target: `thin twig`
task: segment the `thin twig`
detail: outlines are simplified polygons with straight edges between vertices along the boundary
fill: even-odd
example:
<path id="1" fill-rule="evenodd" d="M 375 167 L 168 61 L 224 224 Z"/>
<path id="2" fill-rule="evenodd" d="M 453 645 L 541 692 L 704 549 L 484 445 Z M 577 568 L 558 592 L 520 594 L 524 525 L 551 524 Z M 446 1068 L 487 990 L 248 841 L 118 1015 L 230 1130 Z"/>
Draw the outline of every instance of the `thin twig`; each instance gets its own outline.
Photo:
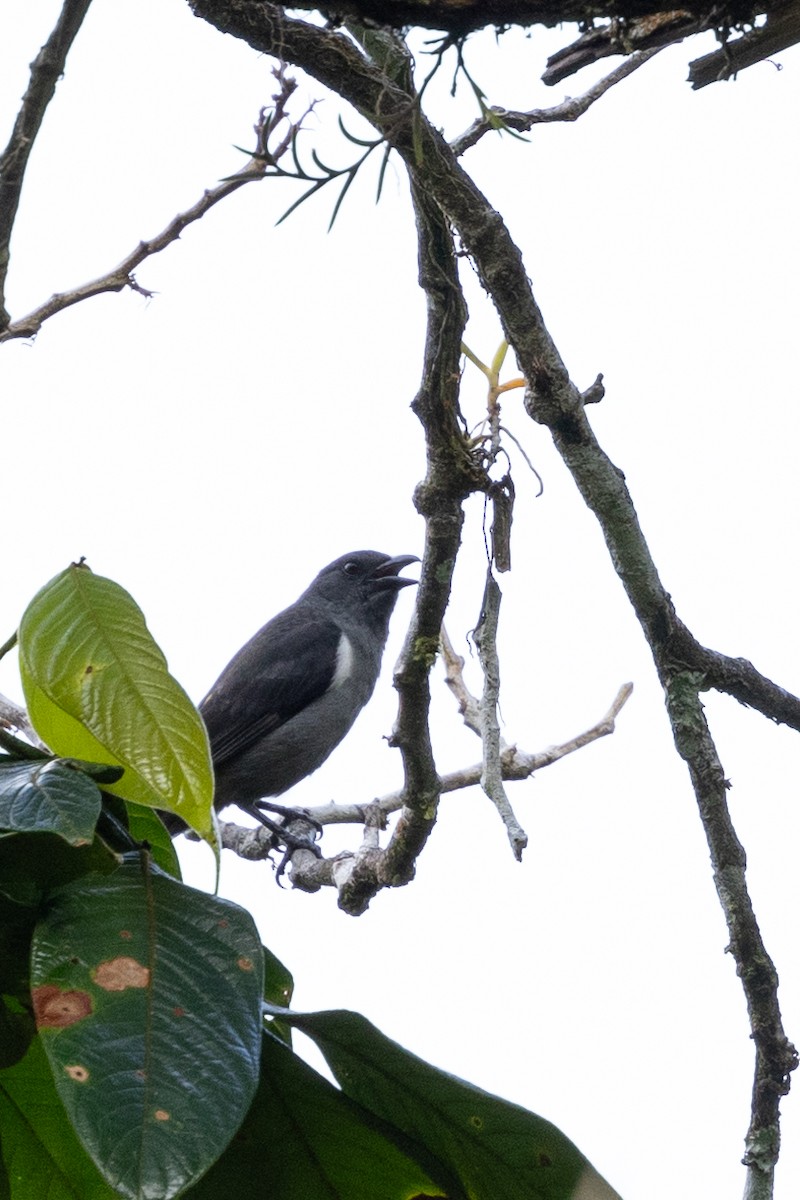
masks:
<path id="1" fill-rule="evenodd" d="M 445 670 L 445 681 L 458 703 L 460 713 L 466 726 L 480 738 L 481 735 L 479 704 L 476 698 L 466 686 L 463 676 L 465 661 L 455 650 L 444 623 L 441 628 L 441 652 Z"/>
<path id="2" fill-rule="evenodd" d="M 344 851 L 331 858 L 317 858 L 311 851 L 297 850 L 292 858 L 291 879 L 293 887 L 312 892 L 324 886 L 345 887 L 359 863 L 363 866 L 367 859 L 374 873 L 381 862 L 376 831 L 384 828 L 388 817 L 402 809 L 405 801 L 405 788 L 386 794 L 368 804 L 342 803 L 332 802 L 302 809 L 309 819 L 309 833 L 317 825 L 357 824 L 365 826 L 365 834 L 359 852 Z M 522 781 L 563 758 L 614 732 L 616 720 L 633 691 L 633 684 L 627 683 L 620 687 L 607 712 L 590 728 L 566 741 L 537 752 L 526 752 L 501 741 L 500 761 L 503 780 Z M 250 828 L 227 822 L 220 822 L 221 845 L 248 860 L 264 860 L 274 851 L 273 833 L 261 826 Z M 448 685 L 457 699 L 466 724 L 480 737 L 480 728 L 477 720 L 478 702 L 463 681 L 464 660 L 457 655 L 448 639 L 444 653 Z M 440 792 L 444 795 L 480 785 L 484 769 L 482 761 L 440 776 Z"/>
<path id="3" fill-rule="evenodd" d="M 134 272 L 145 260 L 162 251 L 179 239 L 182 232 L 191 224 L 203 218 L 209 210 L 243 186 L 272 175 L 278 157 L 289 149 L 293 138 L 285 135 L 277 147 L 268 153 L 264 147 L 265 136 L 274 131 L 278 123 L 274 115 L 263 108 L 255 125 L 257 151 L 241 169 L 212 188 L 206 190 L 197 202 L 185 211 L 176 215 L 161 232 L 151 239 L 142 242 L 116 267 L 95 279 L 63 293 L 56 293 L 46 302 L 25 316 L 9 324 L 0 334 L 0 342 L 35 336 L 45 321 L 56 314 L 91 297 L 110 292 L 116 292 L 129 288 L 148 298 L 153 294 L 136 282 Z M 282 91 L 274 98 L 284 121 L 288 119 L 285 114 L 285 104 L 281 107 L 284 90 L 294 88 L 294 82 L 276 72 Z M 289 123 L 290 134 L 296 133 L 299 125 Z"/>
<path id="4" fill-rule="evenodd" d="M 18 637 L 18 632 L 15 630 L 0 647 L 0 660 L 17 645 Z"/>
<path id="5" fill-rule="evenodd" d="M 528 841 L 527 835 L 516 817 L 503 784 L 503 772 L 501 758 L 501 741 L 498 711 L 500 684 L 499 661 L 496 642 L 502 594 L 489 566 L 485 585 L 480 618 L 474 633 L 474 638 L 484 678 L 483 690 L 479 706 L 479 719 L 483 754 L 481 780 L 481 787 L 494 805 L 504 823 L 515 858 L 520 862 Z"/>
<path id="6" fill-rule="evenodd" d="M 535 125 L 558 122 L 575 122 L 610 89 L 641 67 L 659 51 L 655 49 L 636 53 L 578 97 L 568 98 L 561 103 L 548 108 L 527 111 L 509 110 L 494 105 L 490 110 L 494 120 L 487 117 L 476 120 L 472 126 L 453 141 L 450 146 L 458 158 L 489 132 L 498 132 L 498 121 L 501 133 L 503 126 L 516 132 L 529 132 Z"/>

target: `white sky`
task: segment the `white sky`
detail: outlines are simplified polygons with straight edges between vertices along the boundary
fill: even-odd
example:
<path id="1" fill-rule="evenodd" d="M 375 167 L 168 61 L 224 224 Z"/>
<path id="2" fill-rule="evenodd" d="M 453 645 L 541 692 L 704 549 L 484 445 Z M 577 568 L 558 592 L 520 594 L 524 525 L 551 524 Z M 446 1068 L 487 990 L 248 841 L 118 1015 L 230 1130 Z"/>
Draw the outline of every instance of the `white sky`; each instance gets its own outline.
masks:
<path id="1" fill-rule="evenodd" d="M 413 886 L 379 896 L 362 919 L 341 916 L 331 895 L 281 893 L 267 868 L 226 857 L 222 891 L 254 910 L 265 941 L 294 970 L 298 1008 L 350 1006 L 426 1059 L 547 1116 L 568 1133 L 627 1200 L 713 1200 L 740 1195 L 753 1061 L 746 1020 L 687 773 L 675 755 L 652 662 L 593 522 L 543 430 L 526 419 L 520 391 L 507 396 L 503 415 L 546 481 L 542 499 L 517 453 L 513 574 L 502 578 L 505 736 L 530 751 L 563 740 L 598 720 L 625 679 L 636 687 L 615 734 L 510 792 L 531 842 L 521 867 L 513 861 L 500 820 L 478 791 L 448 797 Z M 409 498 L 424 469 L 422 437 L 408 406 L 417 386 L 424 315 L 408 201 L 399 168 L 390 169 L 382 202 L 374 207 L 374 168 L 354 185 L 331 235 L 325 233 L 334 195 L 324 193 L 276 230 L 275 221 L 298 193 L 296 184 L 265 182 L 238 193 L 137 274 L 156 299 L 127 294 L 98 298 L 51 320 L 34 343 L 4 345 L 0 357 L 6 545 L 0 600 L 0 640 L 5 640 L 35 590 L 78 555 L 134 593 L 177 676 L 198 700 L 236 649 L 332 558 L 355 547 L 419 553 L 423 529 Z M 688 60 L 713 47 L 713 38 L 665 52 L 573 125 L 538 127 L 527 142 L 489 137 L 464 159 L 521 244 L 536 294 L 573 377 L 584 388 L 602 370 L 609 391 L 591 416 L 601 442 L 625 473 L 661 573 L 685 622 L 711 647 L 747 657 L 786 688 L 800 690 L 796 626 L 798 182 L 796 117 L 800 95 L 798 51 L 695 95 L 684 81 Z M 95 0 L 32 158 L 13 246 L 8 303 L 17 317 L 55 292 L 106 270 L 240 163 L 256 114 L 273 90 L 269 62 L 193 18 L 181 0 Z M 800 1042 L 800 970 L 796 735 L 715 696 L 706 704 L 726 770 L 760 927 L 781 975 L 781 1001 L 788 1034 Z M 414 596 L 401 595 L 380 685 L 356 729 L 321 771 L 292 794 L 299 803 L 368 799 L 399 786 L 400 760 L 381 740 L 393 723 L 391 671 Z M 548 52 L 573 37 L 569 30 L 474 40 L 467 61 L 493 103 L 531 108 L 583 91 L 597 71 L 549 92 L 537 82 Z M 54 21 L 58 3 L 5 0 L 0 17 L 0 103 L 6 139 L 33 57 Z M 448 625 L 460 649 L 477 617 L 484 573 L 480 502 L 472 501 Z M 441 771 L 477 760 L 478 743 L 462 729 L 438 672 L 433 727 Z M 785 1100 L 777 1197 L 788 1200 L 800 1190 L 800 1108 L 795 1094 Z M 471 349 L 489 359 L 501 336 L 492 310 L 468 274 Z M 319 105 L 304 142 L 343 164 L 352 150 L 335 131 L 335 102 Z M 456 134 L 475 116 L 467 90 L 451 103 L 445 81 L 435 97 L 436 120 Z M 189 879 L 212 886 L 210 855 L 187 853 Z M 464 406 L 479 421 L 483 387 L 468 370 Z M 12 659 L 0 665 L 0 691 L 20 696 Z M 357 842 L 354 831 L 326 833 L 326 847 Z"/>

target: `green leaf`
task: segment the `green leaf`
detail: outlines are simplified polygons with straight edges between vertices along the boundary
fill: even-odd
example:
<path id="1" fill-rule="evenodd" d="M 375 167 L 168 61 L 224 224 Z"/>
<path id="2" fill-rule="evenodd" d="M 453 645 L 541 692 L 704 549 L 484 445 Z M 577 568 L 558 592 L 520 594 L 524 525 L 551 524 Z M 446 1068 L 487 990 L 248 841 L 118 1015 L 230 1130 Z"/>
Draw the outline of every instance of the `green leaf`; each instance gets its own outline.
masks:
<path id="1" fill-rule="evenodd" d="M 259 937 L 249 914 L 235 905 L 190 889 L 158 871 L 139 855 L 130 857 L 114 875 L 87 877 L 58 890 L 34 933 L 32 958 L 32 991 L 39 1030 L 62 1101 L 77 1134 L 107 1181 L 125 1197 L 171 1199 L 202 1175 L 223 1150 L 243 1120 L 257 1086 L 261 1036 L 262 955 Z"/>
<path id="2" fill-rule="evenodd" d="M 262 947 L 265 959 L 265 976 L 264 997 L 268 1002 L 286 1008 L 291 1001 L 293 993 L 294 983 L 292 975 L 282 962 L 266 947 Z"/>
<path id="3" fill-rule="evenodd" d="M 51 759 L 36 762 L 0 759 L 0 829 L 16 832 L 53 832 L 75 846 L 91 843 L 101 806 L 100 791 L 92 779 L 70 761 Z"/>
<path id="4" fill-rule="evenodd" d="M 382 1125 L 296 1056 L 283 1042 L 265 1033 L 259 1090 L 240 1132 L 225 1154 L 188 1196 L 186 1200 L 217 1200 L 221 1197 L 234 1197 L 238 1200 L 263 1200 L 267 1197 L 283 1200 L 407 1200 L 448 1195 L 409 1154 L 405 1153 L 384 1130 Z"/>
<path id="5" fill-rule="evenodd" d="M 264 999 L 269 1003 L 284 1008 L 290 1006 L 294 985 L 293 977 L 285 966 L 266 946 L 262 946 L 265 966 L 264 989 Z M 289 1046 L 292 1042 L 292 1032 L 290 1027 L 278 1018 L 269 1017 L 267 1021 L 268 1027 L 272 1033 L 279 1037 Z"/>
<path id="6" fill-rule="evenodd" d="M 48 1064 L 38 1038 L 35 1037 L 24 1059 L 13 1067 L 0 1072 L 0 1154 L 6 1172 L 7 1192 L 0 1192 L 6 1200 L 118 1200 L 118 1194 L 104 1181 L 76 1137 L 56 1091 Z"/>
<path id="7" fill-rule="evenodd" d="M 309 1035 L 319 1047 L 345 1093 L 378 1117 L 397 1127 L 449 1167 L 471 1200 L 619 1200 L 619 1196 L 597 1173 L 571 1141 L 547 1120 L 433 1067 L 384 1036 L 367 1019 L 350 1012 L 295 1013 L 274 1012 Z"/>
<path id="8" fill-rule="evenodd" d="M 154 810 L 128 802 L 126 806 L 128 827 L 131 834 L 139 843 L 147 842 L 155 864 L 179 881 L 182 876 L 178 856 L 172 839 L 160 818 Z"/>
<path id="9" fill-rule="evenodd" d="M 168 672 L 166 660 L 147 629 L 142 612 L 125 590 L 81 565 L 72 565 L 52 580 L 33 598 L 22 619 L 19 634 L 20 668 L 30 719 L 42 739 L 58 755 L 123 766 L 126 773 L 113 790 L 126 800 L 175 812 L 209 842 L 216 843 L 212 809 L 213 779 L 208 741 L 202 719 L 182 688 Z"/>

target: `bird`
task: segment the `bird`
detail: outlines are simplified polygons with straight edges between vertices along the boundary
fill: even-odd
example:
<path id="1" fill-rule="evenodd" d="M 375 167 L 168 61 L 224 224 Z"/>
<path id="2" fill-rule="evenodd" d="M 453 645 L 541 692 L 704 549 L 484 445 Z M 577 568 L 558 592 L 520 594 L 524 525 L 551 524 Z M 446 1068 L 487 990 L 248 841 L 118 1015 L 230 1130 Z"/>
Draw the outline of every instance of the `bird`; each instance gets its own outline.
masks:
<path id="1" fill-rule="evenodd" d="M 289 846 L 286 818 L 298 812 L 269 802 L 317 770 L 341 742 L 374 692 L 388 635 L 390 618 L 401 590 L 418 582 L 400 575 L 401 569 L 420 560 L 414 555 L 391 556 L 377 551 L 361 550 L 345 554 L 325 566 L 296 601 L 266 623 L 235 655 L 198 706 L 209 736 L 215 782 L 214 807 L 219 811 L 232 804 L 251 814 Z M 265 808 L 284 816 L 279 826 L 263 814 Z"/>

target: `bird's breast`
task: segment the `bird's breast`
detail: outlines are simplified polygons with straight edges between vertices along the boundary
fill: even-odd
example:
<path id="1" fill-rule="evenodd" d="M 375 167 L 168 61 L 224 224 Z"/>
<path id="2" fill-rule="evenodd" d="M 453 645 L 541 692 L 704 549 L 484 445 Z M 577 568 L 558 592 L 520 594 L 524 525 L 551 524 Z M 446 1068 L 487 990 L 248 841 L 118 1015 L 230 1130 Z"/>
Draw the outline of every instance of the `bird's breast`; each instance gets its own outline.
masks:
<path id="1" fill-rule="evenodd" d="M 331 688 L 337 689 L 344 685 L 352 676 L 354 665 L 354 649 L 351 641 L 345 633 L 341 633 L 339 643 L 337 648 L 334 672 L 331 681 Z"/>

